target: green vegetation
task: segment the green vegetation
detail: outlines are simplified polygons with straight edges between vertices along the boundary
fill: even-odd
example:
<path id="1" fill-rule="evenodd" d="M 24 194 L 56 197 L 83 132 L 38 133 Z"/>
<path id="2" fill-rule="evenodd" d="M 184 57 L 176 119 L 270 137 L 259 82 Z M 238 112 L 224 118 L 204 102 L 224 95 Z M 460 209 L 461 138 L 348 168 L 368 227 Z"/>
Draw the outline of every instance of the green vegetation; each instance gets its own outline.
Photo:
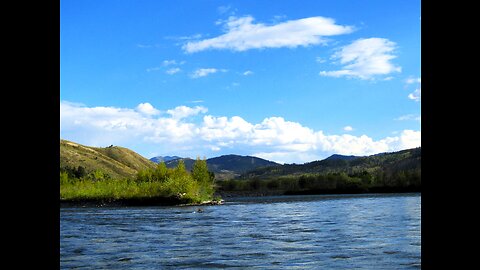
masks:
<path id="1" fill-rule="evenodd" d="M 245 180 L 237 179 L 225 180 L 217 182 L 218 190 L 225 193 L 242 191 L 242 192 L 275 191 L 284 194 L 318 194 L 341 193 L 389 192 L 398 192 L 407 191 L 418 192 L 421 188 L 421 174 L 420 170 L 410 170 L 408 171 L 399 171 L 388 176 L 381 172 L 373 174 L 366 171 L 349 175 L 343 172 L 339 173 L 313 174 L 304 174 L 297 176 L 283 176 L 276 178 L 265 179 L 255 178 Z"/>
<path id="2" fill-rule="evenodd" d="M 206 161 L 198 159 L 195 162 L 191 173 L 188 173 L 183 162 L 179 162 L 177 167 L 172 169 L 166 167 L 165 163 L 159 163 L 156 167 L 139 170 L 134 178 L 126 178 L 116 179 L 105 173 L 99 170 L 89 172 L 80 166 L 76 168 L 67 167 L 60 170 L 60 196 L 61 200 L 69 201 L 80 200 L 109 200 L 111 201 L 129 199 L 144 199 L 161 198 L 182 203 L 200 203 L 212 200 L 214 191 L 213 182 L 213 175 L 207 169 Z"/>
<path id="3" fill-rule="evenodd" d="M 280 194 L 317 194 L 340 193 L 387 192 L 421 191 L 421 147 L 392 153 L 386 153 L 365 157 L 352 158 L 348 160 L 342 159 L 328 159 L 307 163 L 302 165 L 290 164 L 279 166 L 262 168 L 251 171 L 236 179 L 217 181 L 218 191 L 222 193 L 237 192 L 250 192 L 254 193 L 263 192 L 267 193 L 273 191 Z"/>
<path id="4" fill-rule="evenodd" d="M 254 169 L 271 166 L 279 166 L 279 164 L 270 161 L 255 157 L 250 156 L 230 155 L 224 155 L 217 157 L 211 158 L 206 160 L 209 171 L 214 172 L 216 180 L 221 180 L 232 179 L 239 176 L 243 173 L 247 172 Z M 166 162 L 166 167 L 173 168 L 177 166 L 179 161 L 183 160 L 187 169 L 190 170 L 192 169 L 195 160 L 188 158 L 182 158 L 178 159 L 172 160 Z"/>

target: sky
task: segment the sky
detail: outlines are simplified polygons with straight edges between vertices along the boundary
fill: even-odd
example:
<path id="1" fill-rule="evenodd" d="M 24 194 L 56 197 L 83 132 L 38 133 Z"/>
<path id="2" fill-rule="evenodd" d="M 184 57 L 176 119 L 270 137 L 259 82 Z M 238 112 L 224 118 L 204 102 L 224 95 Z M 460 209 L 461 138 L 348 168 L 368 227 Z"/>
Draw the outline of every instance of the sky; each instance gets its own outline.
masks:
<path id="1" fill-rule="evenodd" d="M 111 145 L 126 147 L 148 158 L 156 156 L 172 156 L 209 158 L 229 154 L 250 155 L 282 163 L 302 163 L 323 159 L 333 154 L 366 155 L 397 151 L 421 146 L 421 1 L 372 1 L 321 1 L 317 0 L 295 1 L 240 0 L 236 1 L 198 0 L 159 1 L 155 0 L 60 0 L 60 138 L 91 146 L 104 147 Z"/>

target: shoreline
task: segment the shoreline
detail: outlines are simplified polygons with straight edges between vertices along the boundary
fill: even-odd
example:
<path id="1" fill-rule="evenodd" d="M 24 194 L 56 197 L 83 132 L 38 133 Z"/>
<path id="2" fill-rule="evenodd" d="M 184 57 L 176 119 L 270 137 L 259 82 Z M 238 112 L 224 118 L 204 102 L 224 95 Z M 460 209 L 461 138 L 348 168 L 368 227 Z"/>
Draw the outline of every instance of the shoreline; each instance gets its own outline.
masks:
<path id="1" fill-rule="evenodd" d="M 141 198 L 119 199 L 80 199 L 64 200 L 60 199 L 60 208 L 77 207 L 124 207 L 147 206 L 193 206 L 216 205 L 222 205 L 224 202 L 224 200 L 217 201 L 217 200 L 204 201 L 200 203 L 189 203 L 180 199 L 172 198 L 157 197 L 159 198 Z"/>
<path id="2" fill-rule="evenodd" d="M 214 196 L 219 196 L 224 199 L 216 200 L 204 201 L 200 203 L 189 203 L 175 197 L 165 198 L 166 197 L 144 198 L 114 199 L 80 199 L 64 200 L 60 199 L 60 208 L 77 207 L 124 207 L 147 206 L 195 206 L 218 205 L 222 205 L 225 203 L 225 199 L 231 198 L 252 197 L 285 196 L 293 195 L 297 196 L 310 195 L 335 195 L 366 194 L 378 194 L 401 193 L 421 193 L 421 188 L 405 187 L 407 188 L 376 188 L 368 190 L 316 190 L 294 191 L 283 191 L 279 190 L 273 191 L 269 190 L 257 191 L 232 191 L 228 192 L 222 191 L 217 191 Z"/>
<path id="3" fill-rule="evenodd" d="M 222 198 L 249 197 L 279 196 L 286 195 L 327 195 L 334 194 L 338 195 L 343 194 L 363 194 L 386 193 L 402 193 L 421 192 L 421 187 L 408 186 L 406 187 L 374 187 L 366 189 L 334 189 L 300 190 L 265 190 L 243 191 L 229 191 L 217 190 L 214 194 L 214 196 L 219 196 Z"/>

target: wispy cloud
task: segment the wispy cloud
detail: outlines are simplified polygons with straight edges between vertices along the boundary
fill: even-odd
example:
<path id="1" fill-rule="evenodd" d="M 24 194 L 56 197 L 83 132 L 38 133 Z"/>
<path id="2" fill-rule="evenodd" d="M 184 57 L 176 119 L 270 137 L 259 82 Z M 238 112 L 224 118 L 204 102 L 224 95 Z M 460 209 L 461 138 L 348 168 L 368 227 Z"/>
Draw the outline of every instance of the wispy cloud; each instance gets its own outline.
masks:
<path id="1" fill-rule="evenodd" d="M 408 97 L 408 98 L 417 102 L 419 102 L 421 99 L 421 88 L 419 88 L 414 91 L 414 92 L 409 94 Z"/>
<path id="2" fill-rule="evenodd" d="M 154 67 L 152 68 L 147 68 L 146 71 L 149 72 L 158 71 L 162 68 L 158 67 Z"/>
<path id="3" fill-rule="evenodd" d="M 231 16 L 226 22 L 219 21 L 223 24 L 226 33 L 213 38 L 196 41 L 191 41 L 185 44 L 183 48 L 188 54 L 210 49 L 229 49 L 235 51 L 243 51 L 251 49 L 278 48 L 284 47 L 293 48 L 300 46 L 317 45 L 327 42 L 324 37 L 351 33 L 354 27 L 335 24 L 334 19 L 317 16 L 283 22 L 271 25 L 266 25 L 262 23 L 253 23 L 254 19 L 252 16 L 236 17 Z"/>
<path id="4" fill-rule="evenodd" d="M 396 72 L 401 72 L 401 67 L 395 65 L 390 61 L 395 58 L 394 52 L 396 47 L 395 43 L 387 39 L 381 38 L 368 38 L 366 39 L 359 39 L 350 44 L 340 48 L 331 58 L 335 60 L 339 60 L 340 64 L 344 65 L 342 69 L 334 71 L 322 71 L 318 74 L 322 76 L 341 77 L 349 77 L 363 79 L 371 79 L 376 76 L 387 75 Z"/>
<path id="5" fill-rule="evenodd" d="M 326 61 L 324 58 L 320 57 L 316 57 L 315 61 L 318 63 L 325 63 Z"/>
<path id="6" fill-rule="evenodd" d="M 230 11 L 233 8 L 229 5 L 227 6 L 220 6 L 217 8 L 217 12 L 222 15 L 223 14 L 224 14 Z"/>
<path id="7" fill-rule="evenodd" d="M 167 74 L 172 75 L 181 71 L 181 69 L 177 67 L 169 69 L 166 71 Z"/>
<path id="8" fill-rule="evenodd" d="M 375 140 L 365 135 L 360 136 L 327 134 L 320 130 L 314 130 L 296 122 L 288 121 L 281 117 L 268 117 L 257 123 L 251 123 L 238 116 L 231 117 L 206 115 L 208 109 L 201 106 L 190 107 L 186 106 L 179 106 L 162 113 L 149 103 L 138 104 L 135 109 L 111 107 L 88 107 L 84 105 L 61 101 L 60 106 L 60 134 L 62 138 L 72 140 L 89 145 L 104 145 L 117 144 L 126 146 L 135 145 L 140 142 L 159 152 L 179 152 L 187 146 L 190 150 L 204 155 L 207 151 L 227 149 L 230 151 L 241 150 L 245 153 L 251 154 L 281 162 L 305 162 L 323 158 L 335 153 L 357 155 L 366 155 L 417 147 L 421 145 L 421 131 L 404 130 L 391 137 Z"/>
<path id="9" fill-rule="evenodd" d="M 194 101 L 190 101 L 190 103 L 202 103 L 205 101 L 203 100 L 192 100 Z"/>
<path id="10" fill-rule="evenodd" d="M 246 76 L 253 75 L 253 72 L 249 70 L 246 71 L 242 73 L 244 74 L 242 75 Z"/>
<path id="11" fill-rule="evenodd" d="M 407 85 L 416 84 L 418 85 L 414 92 L 410 93 L 408 96 L 408 98 L 417 102 L 419 102 L 421 99 L 421 78 L 410 77 L 406 79 L 405 82 Z"/>
<path id="12" fill-rule="evenodd" d="M 418 78 L 410 77 L 406 79 L 405 82 L 407 85 L 410 84 L 421 83 L 421 78 Z"/>
<path id="13" fill-rule="evenodd" d="M 163 66 L 179 65 L 182 65 L 186 63 L 186 61 L 182 61 L 178 62 L 175 60 L 164 60 L 162 63 Z"/>
<path id="14" fill-rule="evenodd" d="M 207 68 L 201 68 L 196 70 L 191 74 L 192 79 L 193 78 L 198 78 L 208 76 L 209 74 L 213 74 L 219 72 L 224 72 L 228 71 L 225 69 Z"/>
<path id="15" fill-rule="evenodd" d="M 403 115 L 399 117 L 394 119 L 394 120 L 401 121 L 413 120 L 417 121 L 421 121 L 421 116 L 420 116 L 413 114 L 406 114 L 408 115 Z"/>

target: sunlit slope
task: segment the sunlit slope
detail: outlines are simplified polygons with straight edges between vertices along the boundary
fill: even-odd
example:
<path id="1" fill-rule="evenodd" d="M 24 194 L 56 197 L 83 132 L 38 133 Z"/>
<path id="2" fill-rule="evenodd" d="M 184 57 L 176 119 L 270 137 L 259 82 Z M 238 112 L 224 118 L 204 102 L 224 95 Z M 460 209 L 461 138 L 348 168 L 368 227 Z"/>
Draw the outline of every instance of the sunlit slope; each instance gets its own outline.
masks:
<path id="1" fill-rule="evenodd" d="M 136 175 L 137 171 L 146 168 L 154 168 L 156 164 L 127 148 L 116 146 L 104 147 L 91 147 L 65 140 L 60 140 L 60 168 L 70 167 L 75 168 L 81 166 L 85 168 L 87 172 L 99 170 L 109 174 L 112 178 L 130 178 Z"/>

